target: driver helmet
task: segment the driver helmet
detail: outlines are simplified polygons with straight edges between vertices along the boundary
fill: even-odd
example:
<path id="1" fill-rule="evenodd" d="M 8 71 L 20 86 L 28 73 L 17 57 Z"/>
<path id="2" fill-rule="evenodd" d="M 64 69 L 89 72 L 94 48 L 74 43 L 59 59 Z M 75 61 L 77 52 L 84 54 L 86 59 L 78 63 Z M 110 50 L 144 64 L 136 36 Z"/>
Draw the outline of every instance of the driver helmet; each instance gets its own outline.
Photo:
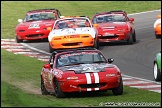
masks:
<path id="1" fill-rule="evenodd" d="M 69 63 L 69 61 L 68 57 L 64 57 L 66 58 L 59 58 L 58 61 L 59 66 L 63 66 Z"/>
<path id="2" fill-rule="evenodd" d="M 103 17 L 98 17 L 97 19 L 97 23 L 102 23 L 104 19 Z"/>
<path id="3" fill-rule="evenodd" d="M 67 28 L 67 26 L 68 26 L 66 22 L 62 22 L 64 23 L 60 23 L 58 27 L 59 27 L 59 29 Z"/>
<path id="4" fill-rule="evenodd" d="M 35 20 L 39 20 L 40 16 L 40 14 L 34 14 L 33 19 Z"/>

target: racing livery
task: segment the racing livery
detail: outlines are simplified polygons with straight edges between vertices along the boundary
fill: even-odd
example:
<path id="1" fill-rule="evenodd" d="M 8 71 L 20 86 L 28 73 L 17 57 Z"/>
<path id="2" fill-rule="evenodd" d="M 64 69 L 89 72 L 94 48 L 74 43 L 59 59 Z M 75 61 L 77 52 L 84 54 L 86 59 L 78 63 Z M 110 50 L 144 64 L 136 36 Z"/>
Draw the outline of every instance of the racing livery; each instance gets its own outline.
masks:
<path id="1" fill-rule="evenodd" d="M 161 52 L 160 52 L 156 54 L 153 64 L 154 64 L 153 73 L 154 73 L 154 77 L 155 81 L 161 81 Z"/>
<path id="2" fill-rule="evenodd" d="M 98 30 L 98 34 L 99 42 L 106 42 L 121 41 L 125 41 L 129 44 L 133 44 L 133 42 L 136 42 L 136 36 L 134 24 L 133 25 L 134 18 L 128 18 L 128 17 L 125 11 L 120 10 L 118 11 L 113 11 L 97 13 L 92 17 L 92 23 L 95 24 L 96 29 Z"/>
<path id="3" fill-rule="evenodd" d="M 50 31 L 46 29 L 49 27 L 53 27 L 55 20 L 58 20 L 56 19 L 60 18 L 61 14 L 59 10 L 55 9 L 40 9 L 36 10 L 28 11 L 25 16 L 24 20 L 20 19 L 18 19 L 18 22 L 20 22 L 16 27 L 15 32 L 16 30 L 16 39 L 17 43 L 22 42 L 24 41 L 22 40 L 34 40 L 43 39 L 47 39 L 49 32 Z"/>
<path id="4" fill-rule="evenodd" d="M 88 17 L 84 16 L 75 16 L 71 17 L 67 16 L 69 17 L 64 17 L 60 19 L 58 19 L 55 23 L 53 28 L 49 34 L 48 38 L 49 44 L 49 52 L 53 52 L 54 50 L 61 49 L 73 48 L 86 47 L 92 47 L 99 48 L 98 40 L 97 35 L 97 30 L 92 26 L 90 21 Z"/>
<path id="5" fill-rule="evenodd" d="M 61 97 L 65 97 L 66 93 L 77 92 L 84 92 L 99 91 L 103 91 L 112 90 L 113 94 L 116 95 L 121 95 L 123 92 L 123 83 L 121 74 L 120 70 L 116 65 L 112 64 L 110 63 L 112 63 L 114 59 L 112 58 L 106 59 L 102 53 L 102 52 L 94 48 L 78 48 L 74 49 L 67 49 L 54 51 L 51 55 L 51 56 L 48 63 L 43 66 L 41 73 L 41 89 L 42 95 L 55 94 L 55 96 L 59 98 Z"/>
<path id="6" fill-rule="evenodd" d="M 155 21 L 154 25 L 155 37 L 157 38 L 161 38 L 161 15 L 158 15 L 158 19 Z"/>

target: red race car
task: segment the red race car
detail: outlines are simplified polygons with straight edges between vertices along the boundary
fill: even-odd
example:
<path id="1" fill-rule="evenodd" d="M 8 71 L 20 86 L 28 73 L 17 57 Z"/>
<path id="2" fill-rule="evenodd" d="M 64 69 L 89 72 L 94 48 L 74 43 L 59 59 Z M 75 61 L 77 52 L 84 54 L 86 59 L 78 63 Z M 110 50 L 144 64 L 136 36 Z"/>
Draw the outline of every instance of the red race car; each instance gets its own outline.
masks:
<path id="1" fill-rule="evenodd" d="M 106 59 L 102 53 L 102 52 L 94 48 L 79 48 L 75 49 L 70 49 L 58 50 L 54 51 L 51 55 L 48 63 L 43 66 L 41 73 L 41 89 L 42 95 L 54 94 L 58 98 L 65 97 L 66 93 L 75 92 L 84 92 L 99 91 L 103 91 L 112 90 L 113 95 L 122 95 L 123 91 L 123 83 L 121 74 L 120 70 L 116 65 L 112 64 L 111 63 L 115 60 L 112 58 Z"/>
<path id="2" fill-rule="evenodd" d="M 23 42 L 23 40 L 31 40 L 46 39 L 48 38 L 49 30 L 47 30 L 47 27 L 53 27 L 55 20 L 58 20 L 56 19 L 60 18 L 61 14 L 59 10 L 57 9 L 38 9 L 40 10 L 36 10 L 28 11 L 25 16 L 24 20 L 20 19 L 18 19 L 18 23 L 19 22 L 21 23 L 16 26 L 16 39 L 17 43 Z"/>
<path id="3" fill-rule="evenodd" d="M 127 13 L 124 11 L 120 10 L 118 11 L 112 11 L 99 13 L 95 14 L 92 18 L 92 23 L 97 30 L 98 30 L 98 34 L 99 42 L 106 42 L 121 41 L 125 41 L 129 44 L 133 44 L 133 42 L 136 42 L 136 35 L 135 31 L 134 24 L 133 25 L 134 18 L 128 18 Z"/>

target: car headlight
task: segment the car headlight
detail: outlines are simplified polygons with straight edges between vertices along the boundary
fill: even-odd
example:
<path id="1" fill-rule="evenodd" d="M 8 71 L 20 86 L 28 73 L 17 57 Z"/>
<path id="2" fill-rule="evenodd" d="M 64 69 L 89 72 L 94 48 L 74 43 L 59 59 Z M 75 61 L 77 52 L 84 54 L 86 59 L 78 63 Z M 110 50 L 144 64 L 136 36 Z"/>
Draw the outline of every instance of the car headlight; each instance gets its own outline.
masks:
<path id="1" fill-rule="evenodd" d="M 118 32 L 125 32 L 127 30 L 123 29 L 118 29 Z"/>
<path id="2" fill-rule="evenodd" d="M 106 74 L 106 77 L 116 76 L 116 74 Z"/>

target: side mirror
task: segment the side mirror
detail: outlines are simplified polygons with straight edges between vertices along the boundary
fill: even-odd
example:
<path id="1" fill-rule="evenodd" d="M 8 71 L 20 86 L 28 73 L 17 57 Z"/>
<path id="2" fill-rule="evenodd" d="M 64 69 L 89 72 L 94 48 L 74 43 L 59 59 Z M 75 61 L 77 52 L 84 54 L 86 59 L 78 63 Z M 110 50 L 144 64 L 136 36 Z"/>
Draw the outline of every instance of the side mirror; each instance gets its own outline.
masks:
<path id="1" fill-rule="evenodd" d="M 161 15 L 156 16 L 159 18 L 161 18 Z"/>
<path id="2" fill-rule="evenodd" d="M 60 16 L 60 18 L 64 18 L 66 16 Z"/>
<path id="3" fill-rule="evenodd" d="M 52 31 L 52 28 L 51 27 L 47 27 L 48 32 L 49 31 Z"/>
<path id="4" fill-rule="evenodd" d="M 134 21 L 134 18 L 131 18 L 129 19 L 131 23 L 132 22 Z"/>
<path id="5" fill-rule="evenodd" d="M 18 22 L 22 23 L 24 21 L 22 19 L 18 19 Z"/>
<path id="6" fill-rule="evenodd" d="M 44 68 L 49 69 L 50 69 L 50 64 L 46 64 L 45 63 Z"/>
<path id="7" fill-rule="evenodd" d="M 115 60 L 113 58 L 109 58 L 108 61 L 110 63 L 111 63 Z"/>

